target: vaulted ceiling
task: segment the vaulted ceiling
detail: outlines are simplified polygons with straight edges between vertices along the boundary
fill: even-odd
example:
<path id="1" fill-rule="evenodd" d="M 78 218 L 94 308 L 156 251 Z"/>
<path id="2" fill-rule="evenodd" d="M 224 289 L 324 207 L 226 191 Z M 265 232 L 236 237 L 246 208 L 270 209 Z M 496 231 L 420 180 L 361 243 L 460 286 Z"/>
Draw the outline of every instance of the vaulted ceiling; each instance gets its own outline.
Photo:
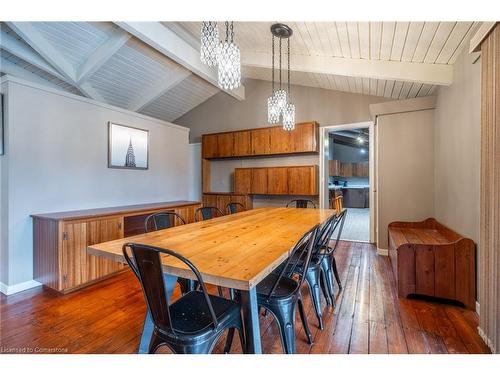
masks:
<path id="1" fill-rule="evenodd" d="M 173 121 L 205 101 L 218 92 L 216 70 L 201 64 L 199 57 L 199 22 L 1 22 L 0 27 L 0 73 L 12 75 L 168 121 Z M 292 80 L 294 84 L 401 99 L 432 95 L 437 85 L 450 85 L 453 79 L 453 64 L 469 38 L 479 26 L 479 22 L 289 22 L 294 32 L 291 40 L 292 52 L 291 58 Z M 234 22 L 235 40 L 241 49 L 243 77 L 266 80 L 271 79 L 271 35 L 269 29 L 272 22 Z M 244 87 L 226 93 L 242 101 L 245 96 Z"/>

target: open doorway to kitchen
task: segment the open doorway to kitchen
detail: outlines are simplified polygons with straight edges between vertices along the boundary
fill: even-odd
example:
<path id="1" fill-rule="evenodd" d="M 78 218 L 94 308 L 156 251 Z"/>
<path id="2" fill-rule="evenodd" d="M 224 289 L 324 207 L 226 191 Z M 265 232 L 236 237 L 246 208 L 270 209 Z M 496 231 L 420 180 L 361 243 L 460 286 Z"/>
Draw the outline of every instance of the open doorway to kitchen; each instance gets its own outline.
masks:
<path id="1" fill-rule="evenodd" d="M 374 242 L 373 210 L 374 194 L 372 175 L 373 163 L 373 123 L 369 122 L 360 123 L 332 126 L 323 128 L 322 137 L 324 146 L 320 156 L 321 175 L 320 179 L 322 186 L 320 199 L 322 208 L 335 208 L 335 200 L 341 199 L 343 207 L 348 210 L 341 238 L 343 240 L 361 242 Z"/>

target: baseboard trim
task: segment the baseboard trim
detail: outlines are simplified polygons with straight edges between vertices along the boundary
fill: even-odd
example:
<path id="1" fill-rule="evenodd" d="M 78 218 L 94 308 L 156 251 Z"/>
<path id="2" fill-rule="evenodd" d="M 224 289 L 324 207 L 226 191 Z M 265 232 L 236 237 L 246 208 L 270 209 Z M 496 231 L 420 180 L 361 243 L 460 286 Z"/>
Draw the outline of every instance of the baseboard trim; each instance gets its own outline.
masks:
<path id="1" fill-rule="evenodd" d="M 12 285 L 7 285 L 3 283 L 0 282 L 0 292 L 5 295 L 10 295 L 30 289 L 42 285 L 42 284 L 34 280 L 30 280 L 28 281 Z"/>
<path id="2" fill-rule="evenodd" d="M 493 354 L 497 353 L 495 348 L 492 342 L 487 336 L 484 332 L 479 326 L 478 328 L 478 333 L 479 335 L 485 343 L 490 349 Z"/>
<path id="3" fill-rule="evenodd" d="M 383 256 L 388 256 L 389 254 L 388 249 L 377 248 L 377 254 Z"/>

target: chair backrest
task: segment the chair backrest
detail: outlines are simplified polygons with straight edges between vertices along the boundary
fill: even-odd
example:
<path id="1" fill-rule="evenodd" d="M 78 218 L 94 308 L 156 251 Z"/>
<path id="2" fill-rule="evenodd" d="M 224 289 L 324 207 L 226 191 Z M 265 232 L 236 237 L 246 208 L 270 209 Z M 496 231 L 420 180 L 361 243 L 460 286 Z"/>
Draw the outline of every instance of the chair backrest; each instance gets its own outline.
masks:
<path id="1" fill-rule="evenodd" d="M 333 207 L 337 214 L 339 214 L 342 212 L 343 208 L 343 196 L 336 196 L 338 197 L 334 198 Z"/>
<path id="2" fill-rule="evenodd" d="M 336 227 L 337 217 L 338 215 L 334 214 L 328 218 L 323 224 L 320 229 L 316 243 L 316 247 L 313 253 L 313 257 L 317 256 L 317 261 L 320 262 L 322 257 L 326 254 L 320 250 L 327 249 L 331 238 Z"/>
<path id="3" fill-rule="evenodd" d="M 210 206 L 207 206 L 199 208 L 195 211 L 195 221 L 198 221 L 211 219 L 215 217 L 224 216 L 223 212 L 219 209 L 220 208 Z"/>
<path id="4" fill-rule="evenodd" d="M 161 254 L 174 257 L 180 260 L 188 266 L 195 275 L 198 282 L 205 297 L 205 300 L 213 322 L 214 330 L 217 326 L 218 322 L 213 307 L 204 283 L 200 274 L 196 267 L 187 259 L 174 251 L 141 244 L 129 243 L 123 245 L 122 250 L 125 258 L 128 264 L 140 281 L 151 316 L 156 327 L 166 332 L 178 334 L 172 325 L 170 310 L 168 303 L 162 267 Z M 131 257 L 127 249 L 130 249 Z"/>
<path id="5" fill-rule="evenodd" d="M 337 230 L 336 236 L 334 240 L 334 245 L 335 246 L 331 247 L 327 245 L 328 253 L 333 253 L 336 249 L 340 240 L 345 220 L 347 214 L 347 210 L 343 209 L 340 213 L 335 215 L 335 221 L 332 230 L 332 235 L 331 233 L 330 238 L 335 232 Z"/>
<path id="6" fill-rule="evenodd" d="M 313 208 L 317 208 L 316 207 L 315 203 L 311 200 L 303 199 L 294 199 L 287 203 L 286 207 L 288 208 L 290 206 L 294 204 L 296 208 L 307 208 L 309 203 L 311 204 Z"/>
<path id="7" fill-rule="evenodd" d="M 181 224 L 186 224 L 184 218 L 178 214 L 172 211 L 164 211 L 160 212 L 154 213 L 146 217 L 144 224 L 145 233 L 158 230 L 165 229 L 175 226 L 176 222 L 176 218 Z"/>
<path id="8" fill-rule="evenodd" d="M 226 205 L 226 211 L 228 214 L 232 214 L 246 210 L 245 206 L 241 203 L 237 202 L 231 202 Z"/>
<path id="9" fill-rule="evenodd" d="M 282 277 L 288 277 L 294 274 L 299 265 L 303 265 L 305 270 L 309 265 L 317 239 L 320 228 L 320 226 L 316 225 L 306 233 L 302 237 L 295 245 L 291 251 L 287 260 L 279 275 L 269 293 L 267 297 L 271 297 L 278 285 Z M 299 281 L 296 289 L 300 289 L 305 276 L 305 272 L 303 273 L 299 273 Z"/>

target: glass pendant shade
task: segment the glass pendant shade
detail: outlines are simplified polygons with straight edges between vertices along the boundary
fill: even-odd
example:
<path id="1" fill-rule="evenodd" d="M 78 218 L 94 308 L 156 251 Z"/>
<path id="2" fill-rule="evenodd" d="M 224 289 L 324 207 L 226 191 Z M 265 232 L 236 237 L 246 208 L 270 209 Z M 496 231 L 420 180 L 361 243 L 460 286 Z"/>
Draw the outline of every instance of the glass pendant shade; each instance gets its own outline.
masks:
<path id="1" fill-rule="evenodd" d="M 217 65 L 217 57 L 218 47 L 220 42 L 219 37 L 217 22 L 202 22 L 201 31 L 200 56 L 201 61 L 205 64 L 209 66 L 213 66 Z"/>
<path id="2" fill-rule="evenodd" d="M 225 41 L 220 43 L 218 51 L 218 57 L 217 61 L 218 67 L 218 84 L 222 89 L 229 90 L 235 89 L 241 85 L 241 74 L 240 51 L 238 47 L 234 43 Z"/>
<path id="3" fill-rule="evenodd" d="M 276 98 L 274 94 L 268 98 L 268 123 L 273 124 L 277 124 L 279 121 L 280 117 L 280 113 L 281 113 L 278 107 Z"/>
<path id="4" fill-rule="evenodd" d="M 295 127 L 295 105 L 290 103 L 288 103 L 283 110 L 283 129 L 289 131 L 293 130 Z"/>
<path id="5" fill-rule="evenodd" d="M 285 90 L 281 89 L 277 90 L 276 90 L 274 94 L 279 112 L 282 113 L 284 109 L 287 104 L 287 93 Z"/>

